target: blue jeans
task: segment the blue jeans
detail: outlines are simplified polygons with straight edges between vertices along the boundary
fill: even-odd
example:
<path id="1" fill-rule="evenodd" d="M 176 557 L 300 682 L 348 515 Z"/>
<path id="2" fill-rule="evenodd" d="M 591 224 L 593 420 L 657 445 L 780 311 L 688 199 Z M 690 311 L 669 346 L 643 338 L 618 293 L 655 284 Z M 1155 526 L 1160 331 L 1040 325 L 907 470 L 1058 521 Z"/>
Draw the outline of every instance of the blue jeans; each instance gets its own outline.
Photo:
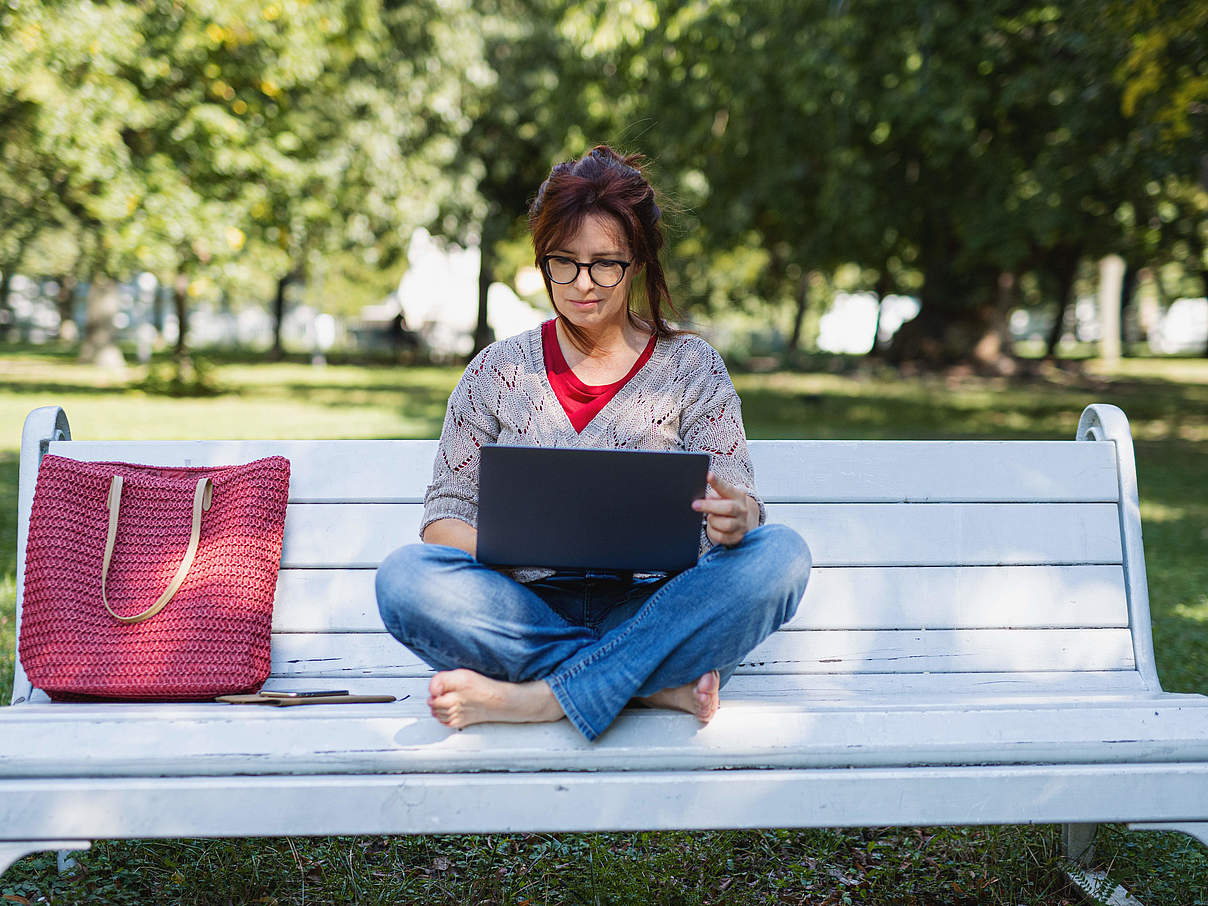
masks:
<path id="1" fill-rule="evenodd" d="M 386 630 L 436 670 L 467 668 L 492 678 L 514 682 L 545 680 L 572 724 L 589 740 L 597 739 L 631 699 L 693 682 L 709 670 L 718 669 L 724 684 L 744 656 L 793 616 L 808 580 L 811 558 L 804 540 L 788 526 L 773 524 L 755 528 L 735 547 L 714 546 L 692 568 L 671 576 L 635 579 L 609 572 L 565 571 L 525 585 L 479 562 L 462 550 L 442 545 L 414 544 L 395 551 L 380 565 L 376 578 L 377 601 Z"/>

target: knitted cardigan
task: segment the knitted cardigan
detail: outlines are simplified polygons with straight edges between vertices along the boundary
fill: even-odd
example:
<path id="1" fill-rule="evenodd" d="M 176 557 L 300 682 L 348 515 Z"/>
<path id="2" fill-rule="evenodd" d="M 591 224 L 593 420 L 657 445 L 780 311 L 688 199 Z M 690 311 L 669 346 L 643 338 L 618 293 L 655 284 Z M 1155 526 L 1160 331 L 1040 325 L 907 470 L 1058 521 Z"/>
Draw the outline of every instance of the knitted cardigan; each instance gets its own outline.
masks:
<path id="1" fill-rule="evenodd" d="M 758 502 L 760 525 L 767 519 L 764 505 L 756 493 L 754 473 L 748 454 L 739 398 L 719 354 L 703 339 L 686 333 L 659 339 L 649 360 L 616 394 L 581 432 L 575 431 L 547 379 L 543 355 L 541 331 L 539 327 L 489 345 L 471 361 L 450 396 L 419 533 L 434 521 L 452 517 L 477 527 L 479 447 L 489 443 L 548 447 L 702 451 L 710 455 L 711 470 L 724 480 L 742 489 Z M 550 574 L 550 570 L 522 569 L 508 572 L 525 582 Z M 702 552 L 711 544 L 702 530 Z"/>

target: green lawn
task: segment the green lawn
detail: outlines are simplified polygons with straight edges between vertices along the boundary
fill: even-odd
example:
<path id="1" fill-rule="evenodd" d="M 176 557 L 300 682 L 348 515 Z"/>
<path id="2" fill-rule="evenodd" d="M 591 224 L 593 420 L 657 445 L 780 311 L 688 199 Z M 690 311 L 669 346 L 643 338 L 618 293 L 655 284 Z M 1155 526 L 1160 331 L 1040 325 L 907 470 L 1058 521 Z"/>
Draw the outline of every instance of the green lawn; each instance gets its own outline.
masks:
<path id="1" fill-rule="evenodd" d="M 1058 904 L 1076 901 L 1057 871 L 1057 833 L 1054 827 L 1009 827 L 575 835 L 521 835 L 99 843 L 70 877 L 56 875 L 53 854 L 28 857 L 0 878 L 0 901 L 107 904 L 194 903 L 682 903 Z M 1208 360 L 1129 360 L 1109 374 L 1088 363 L 1082 372 L 1053 371 L 1018 381 L 936 376 L 910 378 L 858 366 L 839 374 L 736 374 L 750 437 L 887 438 L 1072 438 L 1081 409 L 1090 402 L 1113 402 L 1130 415 L 1136 442 L 1157 659 L 1165 689 L 1208 692 L 1208 495 L 1203 478 L 1208 456 Z M 36 405 L 64 406 L 76 438 L 435 437 L 457 369 L 229 363 L 213 367 L 217 395 L 178 400 L 132 389 L 144 376 L 139 370 L 119 379 L 76 364 L 67 354 L 0 348 L 0 689 L 11 689 L 14 637 L 17 454 L 23 417 Z M 1208 890 L 1208 852 L 1176 835 L 1130 834 L 1109 826 L 1098 839 L 1113 874 L 1145 903 L 1181 906 L 1207 902 L 1197 891 Z"/>

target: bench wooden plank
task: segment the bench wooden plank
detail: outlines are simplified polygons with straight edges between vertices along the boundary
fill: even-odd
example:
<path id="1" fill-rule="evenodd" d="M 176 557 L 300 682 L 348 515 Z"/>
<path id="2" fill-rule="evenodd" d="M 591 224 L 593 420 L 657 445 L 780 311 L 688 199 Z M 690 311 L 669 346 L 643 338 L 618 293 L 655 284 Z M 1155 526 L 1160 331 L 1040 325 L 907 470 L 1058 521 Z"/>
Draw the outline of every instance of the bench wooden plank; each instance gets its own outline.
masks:
<path id="1" fill-rule="evenodd" d="M 823 707 L 862 708 L 910 707 L 915 704 L 959 706 L 962 701 L 990 707 L 997 703 L 1052 701 L 1134 700 L 1155 694 L 1146 689 L 1135 671 L 1114 671 L 894 674 L 853 673 L 849 674 L 736 674 L 722 691 L 722 707 L 735 700 L 805 704 L 812 709 Z M 403 696 L 425 708 L 429 675 L 413 677 L 381 678 L 359 678 L 349 681 L 349 687 L 358 693 Z M 316 686 L 311 678 L 272 677 L 265 688 L 298 691 Z"/>
<path id="2" fill-rule="evenodd" d="M 1110 442 L 1018 441 L 751 441 L 749 446 L 761 492 L 771 502 L 1014 501 L 1058 502 L 1119 500 L 1114 445 Z M 286 455 L 292 462 L 291 495 L 294 500 L 370 500 L 421 501 L 431 474 L 436 441 L 75 441 L 51 444 L 51 452 L 84 460 L 124 460 L 166 465 L 224 465 L 272 455 Z"/>
<path id="3" fill-rule="evenodd" d="M 1127 627 L 1128 619 L 1122 567 L 1110 566 L 932 567 L 824 567 L 813 570 L 802 606 L 786 627 L 791 629 L 992 628 L 1044 628 Z M 279 576 L 273 626 L 276 631 L 315 632 L 380 631 L 383 627 L 376 607 L 373 569 L 284 569 Z"/>
<path id="4" fill-rule="evenodd" d="M 86 461 L 127 461 L 169 466 L 220 466 L 276 455 L 291 459 L 291 501 L 355 501 L 422 502 L 431 475 L 437 441 L 342 440 L 320 441 L 74 441 L 51 444 L 49 452 Z"/>
<path id="5" fill-rule="evenodd" d="M 1131 637 L 1127 629 L 1013 630 L 906 630 L 777 632 L 756 648 L 737 670 L 742 673 L 884 673 L 1041 671 L 1048 669 L 1075 670 L 1129 670 L 1133 668 Z M 384 632 L 341 634 L 275 633 L 272 640 L 272 659 L 274 676 L 344 678 L 350 682 L 358 676 L 416 676 L 430 672 L 424 661 Z"/>
<path id="6" fill-rule="evenodd" d="M 889 768 L 865 770 L 567 773 L 432 775 L 43 780 L 0 782 L 0 810 L 30 837 L 43 839 L 362 834 L 558 832 L 728 828 L 1002 824 L 1115 821 L 1137 814 L 1172 820 L 1208 812 L 1208 764 L 1048 765 Z M 238 803 L 239 827 L 232 826 L 232 803 Z"/>
<path id="7" fill-rule="evenodd" d="M 586 742 L 566 720 L 547 724 L 450 729 L 434 721 L 415 703 L 384 706 L 339 705 L 286 709 L 210 705 L 204 713 L 145 708 L 141 714 L 102 712 L 83 722 L 74 713 L 26 724 L 20 714 L 10 722 L 14 736 L 0 741 L 0 777 L 135 776 L 230 774 L 281 774 L 546 770 L 590 771 L 741 767 L 878 767 L 917 764 L 999 764 L 1059 760 L 1065 764 L 1171 760 L 1174 752 L 1189 760 L 1208 759 L 1208 701 L 1183 699 L 1175 701 L 1109 702 L 981 707 L 971 702 L 928 708 L 812 709 L 796 705 L 733 701 L 704 728 L 690 715 L 651 709 L 630 709 L 595 743 Z"/>
<path id="8" fill-rule="evenodd" d="M 787 524 L 798 530 L 809 543 L 816 566 L 898 566 L 1089 564 L 1121 563 L 1121 548 L 1118 508 L 1115 504 L 1089 503 L 1085 504 L 781 504 L 768 506 L 768 520 Z M 417 541 L 421 512 L 416 504 L 291 504 L 288 509 L 282 565 L 287 568 L 374 567 L 397 546 Z"/>
<path id="9" fill-rule="evenodd" d="M 1058 668 L 1065 670 L 1131 670 L 1135 668 L 1130 632 L 1126 629 L 1026 630 L 1022 629 L 928 630 L 778 632 L 767 639 L 746 658 L 739 668 L 742 673 L 859 672 L 882 672 L 893 669 L 903 673 L 932 672 L 1033 671 Z"/>
<path id="10" fill-rule="evenodd" d="M 1168 695 L 1148 689 L 1136 671 L 1115 671 L 895 674 L 856 673 L 812 674 L 736 674 L 722 692 L 723 705 L 734 700 L 806 704 L 811 708 L 864 708 L 911 707 L 916 705 L 958 707 L 963 703 L 989 708 L 1000 704 L 1054 702 L 1134 701 Z M 429 674 L 403 677 L 340 677 L 339 681 L 304 677 L 271 677 L 264 688 L 286 691 L 300 691 L 317 688 L 347 688 L 356 693 L 392 695 L 425 713 Z M 25 714 L 33 717 L 43 712 L 61 716 L 62 710 L 76 705 L 53 703 L 39 690 Z M 80 704 L 91 716 L 109 709 L 129 709 L 133 714 L 146 709 L 142 703 L 96 703 Z M 211 707 L 188 703 L 162 707 L 173 714 L 179 708 Z"/>
<path id="11" fill-rule="evenodd" d="M 750 442 L 749 447 L 761 493 L 774 502 L 822 502 L 840 500 L 858 502 L 1028 502 L 1117 501 L 1119 496 L 1114 445 L 1108 442 L 1073 444 L 1062 441 L 809 441 L 767 440 Z"/>

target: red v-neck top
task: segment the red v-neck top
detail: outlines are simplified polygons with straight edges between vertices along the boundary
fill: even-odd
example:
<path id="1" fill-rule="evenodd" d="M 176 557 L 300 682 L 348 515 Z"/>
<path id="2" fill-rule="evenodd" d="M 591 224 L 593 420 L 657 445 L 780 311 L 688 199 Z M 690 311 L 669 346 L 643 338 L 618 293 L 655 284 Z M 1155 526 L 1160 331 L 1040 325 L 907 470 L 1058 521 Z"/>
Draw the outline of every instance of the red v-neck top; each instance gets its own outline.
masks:
<path id="1" fill-rule="evenodd" d="M 544 362 L 549 383 L 576 431 L 581 433 L 595 416 L 646 363 L 650 359 L 655 346 L 656 338 L 653 334 L 644 350 L 630 370 L 622 379 L 613 383 L 595 386 L 586 384 L 576 377 L 566 361 L 559 344 L 556 332 L 556 321 L 552 319 L 542 324 L 542 342 Z"/>

